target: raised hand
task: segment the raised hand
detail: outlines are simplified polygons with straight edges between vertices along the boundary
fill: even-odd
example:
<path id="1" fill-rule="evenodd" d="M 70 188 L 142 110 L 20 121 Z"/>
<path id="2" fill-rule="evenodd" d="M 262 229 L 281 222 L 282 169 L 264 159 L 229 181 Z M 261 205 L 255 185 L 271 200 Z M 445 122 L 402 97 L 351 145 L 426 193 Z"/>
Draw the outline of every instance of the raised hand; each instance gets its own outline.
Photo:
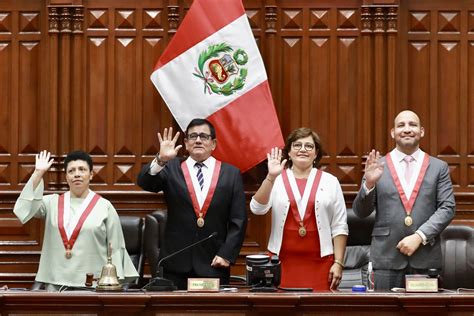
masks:
<path id="1" fill-rule="evenodd" d="M 372 189 L 375 185 L 377 181 L 381 178 L 383 172 L 384 166 L 384 165 L 380 160 L 380 154 L 377 150 L 376 152 L 374 149 L 369 153 L 369 155 L 366 162 L 365 169 L 365 182 L 368 189 Z"/>
<path id="2" fill-rule="evenodd" d="M 182 145 L 175 146 L 181 132 L 177 132 L 173 138 L 173 127 L 168 127 L 170 128 L 165 128 L 162 135 L 159 133 L 157 134 L 160 145 L 159 154 L 159 159 L 164 162 L 166 162 L 176 157 Z"/>
<path id="3" fill-rule="evenodd" d="M 36 189 L 42 178 L 45 173 L 47 172 L 54 162 L 54 159 L 51 158 L 51 153 L 45 150 L 44 150 L 37 154 L 36 157 L 35 166 L 35 170 L 32 175 L 31 177 L 33 185 L 33 189 Z"/>
<path id="4" fill-rule="evenodd" d="M 51 167 L 55 160 L 51 158 L 51 153 L 45 150 L 44 150 L 42 151 L 36 155 L 35 167 L 35 171 L 44 174 Z"/>
<path id="5" fill-rule="evenodd" d="M 282 160 L 281 162 L 282 156 L 282 150 L 277 147 L 273 147 L 275 148 L 272 148 L 270 153 L 267 154 L 267 158 L 268 162 L 267 161 L 268 169 L 268 176 L 270 176 L 272 180 L 278 176 L 282 171 L 287 161 L 287 159 Z"/>

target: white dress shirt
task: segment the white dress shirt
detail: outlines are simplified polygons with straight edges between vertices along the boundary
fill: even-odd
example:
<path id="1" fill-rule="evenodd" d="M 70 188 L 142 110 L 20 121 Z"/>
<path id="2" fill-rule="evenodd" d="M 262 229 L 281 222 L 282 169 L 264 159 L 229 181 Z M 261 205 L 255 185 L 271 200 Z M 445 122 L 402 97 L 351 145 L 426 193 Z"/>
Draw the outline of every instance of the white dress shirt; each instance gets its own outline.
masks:
<path id="1" fill-rule="evenodd" d="M 203 166 L 201 170 L 203 175 L 204 182 L 202 191 L 197 178 L 197 173 L 198 169 L 195 165 L 197 161 L 190 157 L 187 158 L 185 162 L 188 168 L 196 195 L 199 206 L 202 208 L 208 193 L 212 179 L 212 177 L 217 159 L 211 156 L 207 159 L 203 161 L 202 160 Z M 159 173 L 164 167 L 158 165 L 156 158 L 152 161 L 149 171 L 148 171 L 150 175 L 155 175 Z"/>
<path id="2" fill-rule="evenodd" d="M 408 200 L 409 200 L 414 188 L 423 163 L 424 153 L 420 148 L 411 155 L 415 159 L 410 163 L 412 164 L 413 172 L 409 183 L 406 182 L 405 177 L 405 173 L 407 165 L 404 159 L 407 155 L 401 152 L 395 148 L 390 153 L 398 178 Z"/>
<path id="3" fill-rule="evenodd" d="M 203 176 L 204 182 L 202 192 L 197 178 L 198 169 L 195 165 L 197 161 L 196 161 L 189 156 L 186 160 L 186 164 L 189 170 L 193 185 L 200 208 L 202 208 L 203 205 L 209 190 L 216 162 L 216 159 L 211 156 L 203 162 L 202 160 L 203 166 L 201 169 Z"/>

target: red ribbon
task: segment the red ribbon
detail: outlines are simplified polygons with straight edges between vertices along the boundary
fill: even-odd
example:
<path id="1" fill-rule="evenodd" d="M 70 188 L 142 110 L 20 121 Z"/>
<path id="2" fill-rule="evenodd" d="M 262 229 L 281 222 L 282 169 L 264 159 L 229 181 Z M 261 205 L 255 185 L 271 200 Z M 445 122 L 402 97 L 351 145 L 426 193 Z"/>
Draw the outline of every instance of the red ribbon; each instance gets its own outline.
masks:
<path id="1" fill-rule="evenodd" d="M 425 153 L 425 154 L 420 172 L 416 181 L 415 186 L 413 190 L 409 200 L 408 200 L 406 195 L 403 189 L 392 160 L 390 154 L 386 155 L 386 159 L 387 165 L 394 181 L 400 196 L 402 203 L 403 204 L 407 215 L 410 215 L 417 196 L 427 169 L 429 165 L 429 155 Z"/>
<path id="2" fill-rule="evenodd" d="M 291 209 L 294 219 L 299 223 L 301 227 L 304 227 L 304 223 L 308 220 L 311 215 L 312 208 L 314 207 L 317 192 L 322 174 L 322 170 L 318 170 L 313 183 L 309 197 L 303 220 L 301 219 L 295 197 L 289 182 L 288 175 L 287 176 L 288 169 L 284 169 L 282 173 L 282 177 L 284 185 L 290 201 Z"/>
<path id="3" fill-rule="evenodd" d="M 181 167 L 183 171 L 184 176 L 191 199 L 192 200 L 193 208 L 198 219 L 200 217 L 204 218 L 206 214 L 215 191 L 221 167 L 221 162 L 217 160 L 216 161 L 210 187 L 202 208 L 200 208 L 190 174 L 188 167 L 185 161 L 181 162 Z"/>
<path id="4" fill-rule="evenodd" d="M 82 214 L 77 223 L 69 240 L 68 240 L 66 232 L 64 226 L 64 198 L 65 194 L 59 195 L 58 206 L 58 226 L 62 240 L 63 240 L 63 244 L 66 250 L 71 250 L 73 247 L 83 225 L 86 219 L 89 215 L 99 199 L 100 199 L 100 195 L 93 193 L 95 194 L 85 210 Z"/>

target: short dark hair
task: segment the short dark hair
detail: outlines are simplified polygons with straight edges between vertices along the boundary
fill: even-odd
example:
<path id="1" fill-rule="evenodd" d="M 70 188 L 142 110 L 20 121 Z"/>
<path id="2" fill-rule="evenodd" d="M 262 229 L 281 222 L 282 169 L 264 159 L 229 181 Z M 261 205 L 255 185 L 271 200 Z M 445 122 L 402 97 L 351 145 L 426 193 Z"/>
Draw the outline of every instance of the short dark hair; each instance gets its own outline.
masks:
<path id="1" fill-rule="evenodd" d="M 93 171 L 93 164 L 92 159 L 89 154 L 81 150 L 77 150 L 77 151 L 70 152 L 66 157 L 64 161 L 64 167 L 65 171 L 67 171 L 67 167 L 69 162 L 79 160 L 85 161 L 88 164 L 90 171 Z"/>
<path id="2" fill-rule="evenodd" d="M 189 129 L 193 128 L 191 127 L 206 125 L 209 127 L 211 135 L 211 138 L 214 139 L 216 138 L 216 134 L 214 126 L 208 120 L 200 118 L 194 118 L 196 119 L 192 119 L 191 121 L 188 125 L 185 132 L 185 138 L 187 138 Z"/>
<path id="3" fill-rule="evenodd" d="M 287 159 L 287 167 L 292 167 L 292 161 L 288 159 L 289 155 L 288 154 L 291 150 L 292 143 L 299 139 L 311 136 L 315 144 L 315 150 L 318 152 L 314 161 L 314 167 L 320 167 L 320 161 L 324 153 L 321 142 L 319 136 L 316 132 L 309 128 L 305 127 L 301 127 L 292 131 L 288 136 L 286 140 L 285 145 L 283 152 L 283 159 Z"/>

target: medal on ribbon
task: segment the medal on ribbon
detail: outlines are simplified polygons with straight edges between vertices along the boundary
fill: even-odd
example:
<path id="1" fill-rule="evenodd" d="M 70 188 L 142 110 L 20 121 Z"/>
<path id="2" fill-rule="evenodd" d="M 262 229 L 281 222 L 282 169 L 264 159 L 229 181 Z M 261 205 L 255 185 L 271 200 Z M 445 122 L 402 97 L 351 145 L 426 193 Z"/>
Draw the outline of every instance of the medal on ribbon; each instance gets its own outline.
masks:
<path id="1" fill-rule="evenodd" d="M 425 153 L 422 165 L 414 187 L 409 200 L 408 200 L 404 190 L 403 189 L 399 178 L 392 160 L 390 154 L 386 155 L 386 162 L 396 187 L 405 210 L 406 215 L 404 221 L 405 226 L 410 227 L 413 223 L 413 219 L 411 215 L 413 207 L 421 186 L 424 177 L 426 172 L 429 165 L 429 155 Z"/>
<path id="2" fill-rule="evenodd" d="M 185 180 L 191 199 L 193 207 L 195 213 L 197 218 L 196 223 L 199 228 L 204 227 L 205 223 L 204 219 L 206 214 L 215 191 L 220 171 L 221 165 L 220 161 L 216 160 L 211 182 L 207 196 L 201 209 L 200 207 L 197 198 L 196 194 L 189 171 L 188 167 L 185 161 L 181 162 L 181 166 Z"/>
<path id="3" fill-rule="evenodd" d="M 93 196 L 86 208 L 82 213 L 69 239 L 64 226 L 65 194 L 60 195 L 58 201 L 58 226 L 61 238 L 63 242 L 65 249 L 65 259 L 72 259 L 72 249 L 83 225 L 86 219 L 89 215 L 99 199 L 100 199 L 100 195 L 91 192 Z M 69 199 L 70 195 L 67 191 L 67 198 Z M 69 208 L 67 211 L 70 212 Z"/>
<path id="4" fill-rule="evenodd" d="M 306 228 L 304 227 L 302 221 L 298 230 L 298 232 L 300 237 L 305 237 L 307 232 L 306 233 Z"/>
<path id="5" fill-rule="evenodd" d="M 322 170 L 317 170 L 311 185 L 310 181 L 311 177 L 311 172 L 306 184 L 305 193 L 309 186 L 312 186 L 309 192 L 303 219 L 301 217 L 299 210 L 300 206 L 296 201 L 295 194 L 289 180 L 288 175 L 289 169 L 282 170 L 282 178 L 286 192 L 287 192 L 290 202 L 290 208 L 293 216 L 295 220 L 299 223 L 300 227 L 298 229 L 298 235 L 302 238 L 306 237 L 307 231 L 304 222 L 308 220 L 313 210 L 316 198 L 317 190 L 318 189 L 322 174 Z M 305 196 L 305 194 L 302 195 Z"/>
<path id="6" fill-rule="evenodd" d="M 202 215 L 201 213 L 197 220 L 197 226 L 201 228 L 204 226 L 205 222 L 204 217 L 203 219 Z"/>
<path id="7" fill-rule="evenodd" d="M 65 255 L 66 259 L 70 259 L 72 257 L 72 253 L 70 245 L 68 244 L 66 248 L 66 250 Z"/>

